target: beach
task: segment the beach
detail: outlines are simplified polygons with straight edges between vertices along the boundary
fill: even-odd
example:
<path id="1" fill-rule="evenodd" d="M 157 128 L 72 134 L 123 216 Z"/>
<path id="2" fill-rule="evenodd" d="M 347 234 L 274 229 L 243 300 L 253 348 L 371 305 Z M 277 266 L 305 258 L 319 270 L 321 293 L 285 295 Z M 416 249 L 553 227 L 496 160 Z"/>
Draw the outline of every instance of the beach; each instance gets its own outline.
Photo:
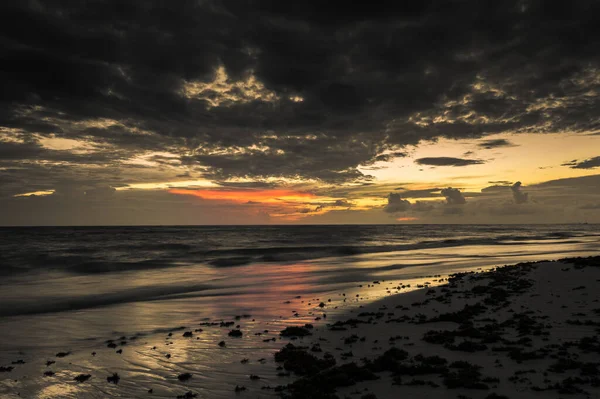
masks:
<path id="1" fill-rule="evenodd" d="M 488 227 L 486 241 L 465 237 L 443 238 L 447 245 L 385 242 L 373 251 L 358 247 L 348 255 L 309 256 L 299 259 L 234 264 L 244 248 L 231 249 L 227 257 L 198 264 L 182 264 L 117 271 L 82 273 L 44 270 L 44 284 L 33 279 L 31 272 L 10 275 L 12 291 L 2 290 L 4 315 L 0 320 L 0 396 L 9 398 L 194 397 L 202 398 L 257 397 L 391 398 L 399 395 L 449 397 L 558 397 L 568 392 L 582 397 L 598 395 L 597 358 L 598 301 L 594 292 L 600 278 L 597 258 L 556 262 L 544 260 L 597 254 L 597 237 L 590 231 L 548 229 L 543 238 L 538 230 L 527 240 L 506 229 L 495 235 L 496 243 L 491 246 Z M 85 291 L 85 295 L 70 296 L 74 290 Z M 289 257 L 294 251 L 278 251 Z M 513 267 L 495 267 L 519 263 Z"/>
<path id="2" fill-rule="evenodd" d="M 600 344 L 598 337 L 600 322 L 600 305 L 596 290 L 600 277 L 600 257 L 564 259 L 556 262 L 534 262 L 496 268 L 490 271 L 452 275 L 446 284 L 384 299 L 356 311 L 347 320 L 338 320 L 317 333 L 301 339 L 287 347 L 288 364 L 284 363 L 284 368 L 303 370 L 303 361 L 314 353 L 315 344 L 324 352 L 335 354 L 336 365 L 313 372 L 285 388 L 284 397 L 298 398 L 305 397 L 325 398 L 346 397 L 371 398 L 419 397 L 484 398 L 576 397 L 598 397 L 600 393 Z"/>

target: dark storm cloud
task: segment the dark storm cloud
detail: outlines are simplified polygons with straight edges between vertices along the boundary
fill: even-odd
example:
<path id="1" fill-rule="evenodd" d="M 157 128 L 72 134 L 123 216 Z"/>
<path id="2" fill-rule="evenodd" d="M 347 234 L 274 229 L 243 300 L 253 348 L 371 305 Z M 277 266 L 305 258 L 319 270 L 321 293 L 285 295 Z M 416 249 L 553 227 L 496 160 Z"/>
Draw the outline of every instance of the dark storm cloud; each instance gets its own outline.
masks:
<path id="1" fill-rule="evenodd" d="M 486 140 L 478 144 L 478 147 L 486 149 L 492 149 L 502 147 L 512 147 L 516 145 L 514 144 L 509 141 L 505 139 L 494 139 L 492 140 Z"/>
<path id="2" fill-rule="evenodd" d="M 600 156 L 598 156 L 581 161 L 575 160 L 562 164 L 562 166 L 569 166 L 574 169 L 590 169 L 598 167 L 600 167 Z"/>
<path id="3" fill-rule="evenodd" d="M 139 151 L 173 150 L 189 168 L 202 167 L 208 178 L 220 180 L 232 177 L 301 177 L 336 182 L 367 179 L 356 167 L 390 159 L 390 154 L 403 146 L 438 137 L 477 138 L 500 132 L 595 131 L 600 129 L 596 115 L 600 100 L 587 94 L 598 89 L 600 31 L 596 19 L 600 3 L 582 0 L 554 6 L 548 2 L 516 0 L 503 2 L 400 2 L 339 5 L 313 1 L 293 2 L 255 1 L 124 2 L 119 0 L 41 2 L 28 0 L 0 2 L 0 126 L 26 136 L 34 133 L 111 144 L 131 155 Z M 222 66 L 233 84 L 225 91 L 211 87 L 201 95 L 186 95 L 189 82 L 211 83 Z M 0 152 L 17 164 L 25 160 L 38 161 L 39 148 L 14 147 L 15 156 Z M 119 126 L 92 126 L 96 120 L 117 120 Z M 55 181 L 64 178 L 56 168 L 51 173 Z M 226 152 L 228 148 L 256 148 L 239 152 Z M 240 83 L 253 81 L 261 83 L 251 87 Z M 18 177 L 28 180 L 26 168 Z M 119 172 L 103 179 L 117 179 Z M 63 162 L 81 162 L 77 157 Z"/>
<path id="4" fill-rule="evenodd" d="M 18 160 L 35 158 L 39 156 L 44 150 L 39 146 L 34 143 L 26 143 L 4 142 L 0 142 L 0 162 L 8 160 Z"/>
<path id="5" fill-rule="evenodd" d="M 449 187 L 442 190 L 441 189 L 441 194 L 445 197 L 448 205 L 461 205 L 466 203 L 466 200 L 462 193 L 461 193 L 459 189 Z"/>
<path id="6" fill-rule="evenodd" d="M 425 158 L 420 158 L 415 160 L 415 164 L 416 163 L 420 165 L 439 166 L 465 166 L 486 163 L 482 160 L 474 159 L 467 159 L 448 157 L 427 157 Z"/>
<path id="7" fill-rule="evenodd" d="M 384 212 L 391 213 L 395 213 L 407 211 L 411 205 L 409 201 L 402 199 L 401 195 L 397 193 L 390 193 L 387 198 L 388 202 L 384 208 Z"/>
<path id="8" fill-rule="evenodd" d="M 521 191 L 521 185 L 522 185 L 520 181 L 518 181 L 510 187 L 512 192 L 514 201 L 516 204 L 520 204 L 525 203 L 528 201 L 528 194 Z"/>

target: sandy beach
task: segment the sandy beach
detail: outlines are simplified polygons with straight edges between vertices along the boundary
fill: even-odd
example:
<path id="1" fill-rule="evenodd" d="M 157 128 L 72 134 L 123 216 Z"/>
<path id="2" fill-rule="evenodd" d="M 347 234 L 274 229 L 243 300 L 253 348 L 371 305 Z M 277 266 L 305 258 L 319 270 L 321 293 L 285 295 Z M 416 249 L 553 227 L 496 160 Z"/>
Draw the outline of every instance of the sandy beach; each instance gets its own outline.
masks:
<path id="1" fill-rule="evenodd" d="M 428 397 L 461 398 L 593 397 L 600 395 L 599 352 L 600 303 L 596 290 L 600 277 L 600 257 L 564 259 L 560 261 L 527 263 L 496 268 L 487 272 L 452 275 L 445 284 L 383 299 L 352 313 L 348 319 L 340 320 L 292 343 L 276 355 L 284 359 L 284 368 L 309 374 L 283 389 L 282 397 L 344 398 L 348 397 L 367 398 Z M 320 350 L 334 355 L 337 365 L 308 371 L 305 364 L 311 356 L 321 357 Z"/>
<path id="2" fill-rule="evenodd" d="M 109 397 L 206 398 L 216 397 L 355 398 L 437 397 L 462 398 L 595 397 L 600 394 L 598 329 L 600 325 L 600 303 L 595 289 L 600 281 L 600 256 L 525 263 L 450 275 L 429 275 L 409 282 L 378 280 L 327 297 L 313 298 L 294 296 L 280 300 L 281 313 L 292 312 L 278 320 L 264 321 L 249 314 L 201 321 L 192 326 L 167 327 L 154 333 L 90 340 L 84 350 L 72 351 L 68 348 L 53 354 L 11 353 L 1 359 L 0 394 L 7 398 Z M 209 364 L 216 372 L 206 373 Z"/>

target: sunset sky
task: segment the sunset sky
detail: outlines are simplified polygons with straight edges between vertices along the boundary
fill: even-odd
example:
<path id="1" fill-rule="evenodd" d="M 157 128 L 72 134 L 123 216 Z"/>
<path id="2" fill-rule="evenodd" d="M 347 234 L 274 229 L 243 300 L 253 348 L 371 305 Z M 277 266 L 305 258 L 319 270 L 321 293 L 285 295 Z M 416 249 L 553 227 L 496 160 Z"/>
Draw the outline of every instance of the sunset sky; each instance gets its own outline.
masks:
<path id="1" fill-rule="evenodd" d="M 262 1 L 22 1 L 0 2 L 0 225 L 258 224 L 303 223 L 600 223 L 600 27 L 600 1 L 555 2 L 543 1 L 371 2 L 358 6 L 353 3 Z"/>

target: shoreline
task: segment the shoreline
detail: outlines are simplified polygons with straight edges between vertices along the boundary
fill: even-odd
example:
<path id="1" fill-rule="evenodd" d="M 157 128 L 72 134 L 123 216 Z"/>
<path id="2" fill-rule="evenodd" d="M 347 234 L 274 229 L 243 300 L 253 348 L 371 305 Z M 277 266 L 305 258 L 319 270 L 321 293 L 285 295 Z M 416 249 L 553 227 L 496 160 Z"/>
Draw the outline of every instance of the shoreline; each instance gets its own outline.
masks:
<path id="1" fill-rule="evenodd" d="M 14 354 L 0 363 L 0 394 L 8 397 L 97 397 L 98 391 L 109 397 L 200 398 L 254 397 L 319 398 L 395 398 L 400 395 L 412 397 L 487 398 L 556 397 L 561 392 L 572 391 L 573 397 L 586 397 L 580 390 L 599 395 L 598 366 L 592 356 L 598 357 L 600 345 L 594 338 L 600 327 L 600 305 L 592 294 L 600 279 L 600 256 L 525 263 L 452 275 L 448 278 L 438 275 L 421 277 L 422 289 L 401 292 L 413 288 L 396 281 L 377 281 L 319 298 L 282 297 L 279 307 L 296 313 L 278 320 L 261 320 L 248 314 L 200 321 L 193 326 L 166 328 L 152 335 L 139 334 L 103 339 L 91 339 L 85 348 L 72 351 L 68 348 L 49 357 L 38 353 Z M 561 373 L 547 370 L 560 360 L 569 367 Z M 215 385 L 213 375 L 205 371 L 210 363 L 223 381 Z M 467 377 L 478 384 L 478 388 L 460 386 Z M 573 259 L 587 264 L 579 268 L 568 264 Z M 519 307 L 531 305 L 534 313 Z M 289 342 L 295 347 L 281 348 Z M 366 303 L 375 296 L 381 299 Z"/>

